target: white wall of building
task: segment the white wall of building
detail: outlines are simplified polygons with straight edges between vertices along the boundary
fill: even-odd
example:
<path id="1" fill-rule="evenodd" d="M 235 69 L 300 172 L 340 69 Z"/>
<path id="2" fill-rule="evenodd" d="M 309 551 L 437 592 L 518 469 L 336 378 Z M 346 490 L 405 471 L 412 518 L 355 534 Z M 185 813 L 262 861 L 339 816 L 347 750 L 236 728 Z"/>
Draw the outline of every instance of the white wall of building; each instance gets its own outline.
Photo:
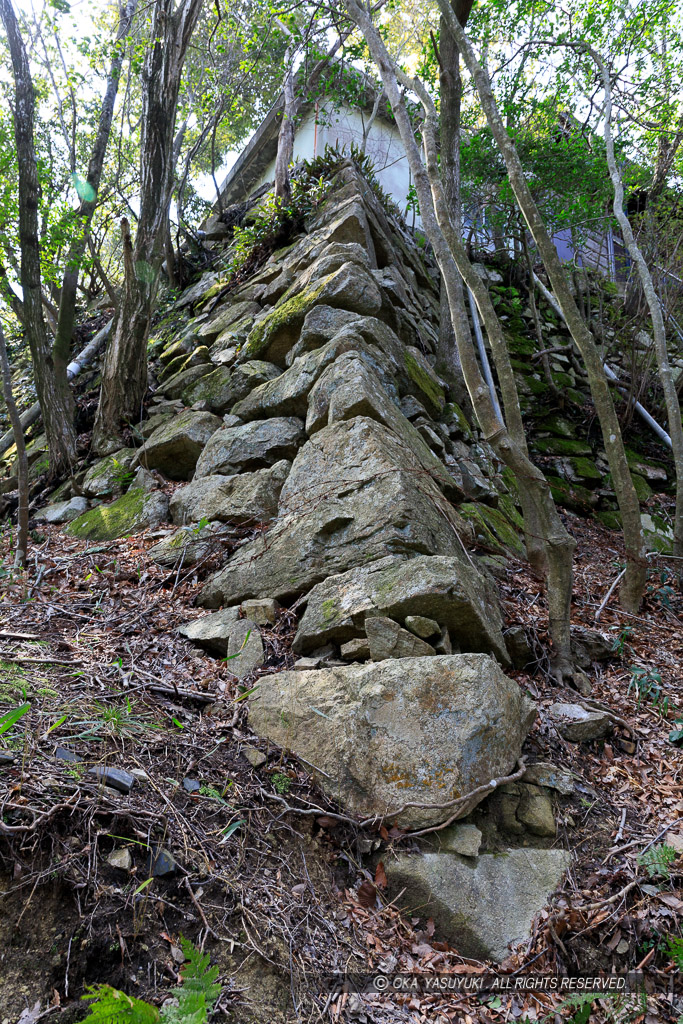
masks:
<path id="1" fill-rule="evenodd" d="M 321 105 L 302 121 L 296 132 L 294 146 L 294 163 L 303 160 L 310 160 L 323 153 L 326 146 L 341 149 L 345 146 L 348 153 L 352 143 L 359 147 L 362 141 L 365 114 L 359 110 L 346 107 L 336 111 L 332 105 Z M 411 178 L 408 164 L 398 130 L 383 119 L 377 118 L 372 125 L 367 139 L 366 152 L 373 164 L 379 183 L 404 214 Z M 274 180 L 275 160 L 273 160 L 253 187 L 254 191 L 263 184 Z M 413 224 L 412 211 L 408 211 L 406 218 L 409 225 Z M 419 217 L 415 217 L 415 224 L 419 224 Z"/>

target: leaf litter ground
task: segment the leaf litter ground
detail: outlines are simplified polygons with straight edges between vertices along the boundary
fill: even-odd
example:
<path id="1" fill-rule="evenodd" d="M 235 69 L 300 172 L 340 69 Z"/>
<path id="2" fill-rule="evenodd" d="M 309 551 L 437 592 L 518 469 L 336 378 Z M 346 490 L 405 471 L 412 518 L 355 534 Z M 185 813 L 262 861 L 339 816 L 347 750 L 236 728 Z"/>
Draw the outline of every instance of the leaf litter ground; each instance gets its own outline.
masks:
<path id="1" fill-rule="evenodd" d="M 266 665 L 238 684 L 227 663 L 199 652 L 175 633 L 179 625 L 196 615 L 194 597 L 221 552 L 192 569 L 163 570 L 146 556 L 158 536 L 148 535 L 94 546 L 68 539 L 56 527 L 43 527 L 32 548 L 29 572 L 5 576 L 0 634 L 0 713 L 28 703 L 30 708 L 2 740 L 14 763 L 0 765 L 4 988 L 8 1024 L 37 1000 L 45 1019 L 80 1020 L 84 1009 L 76 1001 L 88 982 L 107 982 L 160 1004 L 178 979 L 180 934 L 205 947 L 220 966 L 223 988 L 216 1019 L 251 1021 L 463 1022 L 467 1024 L 574 1019 L 576 1012 L 556 995 L 529 992 L 503 997 L 435 994 L 363 995 L 326 990 L 320 979 L 349 972 L 482 974 L 493 965 L 469 960 L 441 940 L 432 920 L 403 918 L 384 894 L 384 863 L 411 840 L 394 827 L 360 831 L 316 789 L 303 766 L 249 733 L 246 694 L 263 674 L 291 666 L 297 608 L 283 609 L 272 629 L 263 629 Z M 555 688 L 547 672 L 547 609 L 541 587 L 522 563 L 509 563 L 501 587 L 507 625 L 522 625 L 537 654 L 535 671 L 513 673 L 538 702 L 539 715 L 524 752 L 534 760 L 550 760 L 574 773 L 576 793 L 558 806 L 558 842 L 572 850 L 574 863 L 562 889 L 535 921 L 532 937 L 502 965 L 506 972 L 570 973 L 643 969 L 652 988 L 646 1002 L 595 1000 L 587 1020 L 676 1021 L 681 1013 L 680 975 L 666 948 L 667 936 L 681 936 L 683 848 L 683 754 L 668 738 L 683 710 L 681 597 L 673 560 L 656 557 L 644 607 L 637 617 L 622 613 L 614 595 L 599 614 L 598 628 L 615 646 L 614 658 L 590 668 L 591 698 Z M 595 629 L 595 617 L 624 557 L 617 535 L 578 517 L 566 517 L 576 538 L 574 624 Z M 611 710 L 615 727 L 606 740 L 576 746 L 561 739 L 547 713 L 556 700 L 585 701 Z M 87 780 L 93 763 L 126 770 L 138 776 L 128 796 Z M 664 876 L 651 877 L 641 857 L 664 842 L 679 854 Z M 173 851 L 176 874 L 149 882 L 149 851 Z M 107 857 L 123 847 L 132 855 L 130 872 L 110 866 Z M 78 761 L 55 756 L 57 747 L 67 748 Z M 8 537 L 4 537 L 4 565 L 9 564 Z"/>

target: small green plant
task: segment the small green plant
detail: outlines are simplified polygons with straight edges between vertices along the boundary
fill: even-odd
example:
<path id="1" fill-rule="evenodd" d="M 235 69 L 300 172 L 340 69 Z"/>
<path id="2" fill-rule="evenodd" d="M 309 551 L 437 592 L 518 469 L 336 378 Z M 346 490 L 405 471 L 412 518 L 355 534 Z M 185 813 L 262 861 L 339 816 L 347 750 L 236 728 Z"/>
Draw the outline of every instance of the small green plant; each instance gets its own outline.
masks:
<path id="1" fill-rule="evenodd" d="M 288 793 L 291 787 L 291 780 L 289 776 L 283 773 L 274 773 L 272 777 L 273 784 L 275 789 L 279 794 L 283 795 Z"/>
<path id="2" fill-rule="evenodd" d="M 2 735 L 10 730 L 30 709 L 30 703 L 24 703 L 18 707 L 6 712 L 0 716 L 0 735 Z"/>
<path id="3" fill-rule="evenodd" d="M 679 971 L 683 971 L 683 938 L 668 934 L 666 952 L 673 961 Z"/>
<path id="4" fill-rule="evenodd" d="M 674 728 L 670 732 L 668 737 L 670 742 L 675 745 L 679 745 L 683 744 L 683 718 L 678 718 L 673 721 Z"/>
<path id="5" fill-rule="evenodd" d="M 633 627 L 629 626 L 624 626 L 621 631 L 618 637 L 615 637 L 612 646 L 611 650 L 620 657 L 624 655 L 626 652 L 631 650 L 628 640 L 629 640 L 633 631 Z"/>
<path id="6" fill-rule="evenodd" d="M 662 693 L 662 680 L 661 675 L 658 671 L 637 665 L 632 665 L 629 670 L 631 677 L 628 688 L 627 693 L 635 689 L 638 696 L 637 701 L 638 707 L 645 699 L 661 709 Z"/>
<path id="7" fill-rule="evenodd" d="M 189 941 L 181 937 L 180 945 L 187 961 L 181 970 L 182 985 L 170 991 L 176 1002 L 172 1005 L 166 1004 L 161 1011 L 143 1000 L 136 999 L 107 985 L 90 986 L 83 1000 L 92 1001 L 84 1024 L 172 1024 L 206 1024 L 221 991 L 221 985 L 216 982 L 219 971 L 217 966 L 211 967 L 209 954 L 203 954 Z"/>
<path id="8" fill-rule="evenodd" d="M 652 847 L 637 857 L 638 864 L 644 867 L 651 879 L 659 877 L 664 877 L 667 881 L 670 877 L 670 865 L 674 863 L 678 857 L 678 852 L 673 848 L 664 844 L 659 844 Z"/>
<path id="9" fill-rule="evenodd" d="M 114 458 L 112 461 L 113 472 L 112 473 L 112 478 L 115 483 L 121 487 L 125 487 L 131 483 L 135 475 L 134 471 L 125 467 L 124 465 Z"/>

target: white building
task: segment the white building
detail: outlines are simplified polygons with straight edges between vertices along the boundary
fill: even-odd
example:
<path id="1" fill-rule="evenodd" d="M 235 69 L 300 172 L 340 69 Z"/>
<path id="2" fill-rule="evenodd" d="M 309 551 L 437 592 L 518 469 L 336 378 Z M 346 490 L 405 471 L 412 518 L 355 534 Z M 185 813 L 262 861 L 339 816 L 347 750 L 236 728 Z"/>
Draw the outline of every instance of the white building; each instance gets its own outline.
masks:
<path id="1" fill-rule="evenodd" d="M 293 162 L 311 160 L 324 153 L 327 146 L 349 152 L 352 144 L 361 147 L 365 129 L 372 116 L 373 96 L 368 90 L 366 102 L 361 105 L 337 104 L 329 99 L 302 102 L 299 109 L 295 136 Z M 281 97 L 268 114 L 228 173 L 220 189 L 223 205 L 229 205 L 244 201 L 266 184 L 273 182 L 282 104 Z M 381 104 L 376 117 L 370 126 L 365 148 L 381 187 L 394 201 L 402 213 L 406 214 L 411 177 L 407 160 L 397 127 L 390 118 L 385 104 Z M 408 210 L 406 217 L 409 226 L 420 221 Z"/>

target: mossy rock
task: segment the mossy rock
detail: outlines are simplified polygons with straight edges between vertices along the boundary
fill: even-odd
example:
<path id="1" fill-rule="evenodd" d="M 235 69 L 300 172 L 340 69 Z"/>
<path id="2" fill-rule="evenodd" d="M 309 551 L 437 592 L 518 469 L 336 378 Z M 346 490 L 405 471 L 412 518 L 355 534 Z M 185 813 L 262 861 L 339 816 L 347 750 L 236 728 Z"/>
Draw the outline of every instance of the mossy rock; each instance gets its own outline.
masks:
<path id="1" fill-rule="evenodd" d="M 605 509 L 596 513 L 598 520 L 607 528 L 611 530 L 620 531 L 622 527 L 621 516 L 617 510 Z"/>
<path id="2" fill-rule="evenodd" d="M 534 354 L 537 349 L 537 341 L 521 333 L 516 333 L 506 330 L 506 338 L 509 351 L 512 355 L 519 356 L 529 356 Z M 509 322 L 505 327 L 510 328 Z M 522 327 L 526 326 L 522 322 Z"/>
<path id="3" fill-rule="evenodd" d="M 646 542 L 650 550 L 659 552 L 663 554 L 671 554 L 673 550 L 674 535 L 670 524 L 659 515 L 648 513 L 641 513 L 641 521 Z"/>
<path id="4" fill-rule="evenodd" d="M 82 488 L 87 497 L 101 497 L 110 496 L 127 488 L 133 477 L 132 465 L 137 453 L 135 448 L 122 448 L 113 454 L 100 459 L 89 468 L 82 483 Z"/>
<path id="5" fill-rule="evenodd" d="M 590 447 L 585 441 L 554 437 L 550 438 L 537 439 L 534 443 L 534 447 L 540 454 L 547 455 L 576 456 L 584 456 L 593 454 Z"/>
<path id="6" fill-rule="evenodd" d="M 598 496 L 587 488 L 575 483 L 571 483 L 558 477 L 547 476 L 548 481 L 554 501 L 561 506 L 577 512 L 585 514 L 591 511 L 598 503 Z"/>
<path id="7" fill-rule="evenodd" d="M 629 467 L 633 473 L 637 473 L 650 481 L 660 481 L 665 484 L 667 478 L 667 469 L 663 462 L 643 456 L 631 449 L 627 448 L 626 453 L 627 460 Z"/>
<path id="8" fill-rule="evenodd" d="M 211 372 L 212 368 L 212 364 L 202 363 L 202 364 L 181 369 L 166 381 L 159 387 L 159 391 L 165 396 L 170 399 L 175 399 L 180 398 L 185 389 L 205 375 Z"/>
<path id="9" fill-rule="evenodd" d="M 576 434 L 576 427 L 567 419 L 557 414 L 545 418 L 542 422 L 538 424 L 539 428 L 561 438 L 574 438 Z"/>
<path id="10" fill-rule="evenodd" d="M 575 476 L 583 480 L 599 482 L 604 480 L 604 476 L 591 459 L 583 457 L 573 457 L 568 460 L 571 470 Z"/>
<path id="11" fill-rule="evenodd" d="M 101 541 L 112 540 L 140 532 L 145 529 L 156 528 L 168 518 L 168 498 L 159 491 L 149 493 L 140 488 L 133 488 L 113 503 L 100 505 L 84 513 L 70 523 L 65 532 L 69 535 L 84 540 Z"/>
<path id="12" fill-rule="evenodd" d="M 194 342 L 191 336 L 186 334 L 170 343 L 161 353 L 159 357 L 160 361 L 163 365 L 167 365 L 172 361 L 180 356 L 186 357 L 192 350 Z"/>
<path id="13" fill-rule="evenodd" d="M 191 406 L 195 403 L 201 401 L 208 403 L 209 410 L 217 414 L 222 414 L 227 411 L 234 402 L 234 397 L 230 384 L 231 372 L 226 366 L 220 366 L 193 383 L 182 392 L 182 401 L 187 406 Z"/>
<path id="14" fill-rule="evenodd" d="M 631 474 L 638 499 L 641 503 L 647 502 L 652 497 L 654 492 L 645 479 L 636 473 Z M 605 477 L 605 486 L 614 491 L 611 474 L 608 473 Z"/>
<path id="15" fill-rule="evenodd" d="M 586 403 L 592 401 L 590 394 L 582 392 L 573 387 L 569 387 L 564 393 L 566 398 L 575 405 L 582 407 L 586 405 Z"/>
<path id="16" fill-rule="evenodd" d="M 525 375 L 533 372 L 533 365 L 527 360 L 523 360 L 515 358 L 511 358 L 510 363 L 514 371 L 525 374 Z"/>
<path id="17" fill-rule="evenodd" d="M 284 358 L 296 340 L 306 315 L 317 302 L 324 289 L 328 279 L 323 279 L 320 283 L 305 289 L 281 303 L 252 328 L 248 335 L 243 351 L 243 357 L 247 359 L 260 359 L 284 365 Z"/>
<path id="18" fill-rule="evenodd" d="M 524 541 L 502 511 L 475 502 L 461 504 L 459 511 L 462 516 L 473 525 L 478 540 L 494 551 L 503 554 L 511 554 L 519 558 L 526 558 L 526 550 Z"/>
<path id="19" fill-rule="evenodd" d="M 551 376 L 554 383 L 559 389 L 572 388 L 575 384 L 575 379 L 573 375 L 563 371 L 552 371 Z"/>
<path id="20" fill-rule="evenodd" d="M 181 352 L 172 359 L 166 365 L 162 367 L 158 375 L 159 382 L 169 379 L 177 373 L 181 371 L 188 357 L 186 352 Z"/>
<path id="21" fill-rule="evenodd" d="M 440 414 L 445 404 L 445 395 L 432 369 L 418 350 L 412 350 L 408 347 L 404 351 L 404 366 L 409 377 L 419 390 L 420 396 L 426 399 L 430 411 L 435 414 Z"/>
<path id="22" fill-rule="evenodd" d="M 444 407 L 441 417 L 441 421 L 448 427 L 457 428 L 458 432 L 464 437 L 468 439 L 472 437 L 472 430 L 466 416 L 459 405 L 454 402 L 449 402 Z"/>
<path id="23" fill-rule="evenodd" d="M 535 398 L 547 395 L 549 391 L 549 386 L 543 381 L 532 376 L 528 376 L 525 381 L 526 386 Z"/>

